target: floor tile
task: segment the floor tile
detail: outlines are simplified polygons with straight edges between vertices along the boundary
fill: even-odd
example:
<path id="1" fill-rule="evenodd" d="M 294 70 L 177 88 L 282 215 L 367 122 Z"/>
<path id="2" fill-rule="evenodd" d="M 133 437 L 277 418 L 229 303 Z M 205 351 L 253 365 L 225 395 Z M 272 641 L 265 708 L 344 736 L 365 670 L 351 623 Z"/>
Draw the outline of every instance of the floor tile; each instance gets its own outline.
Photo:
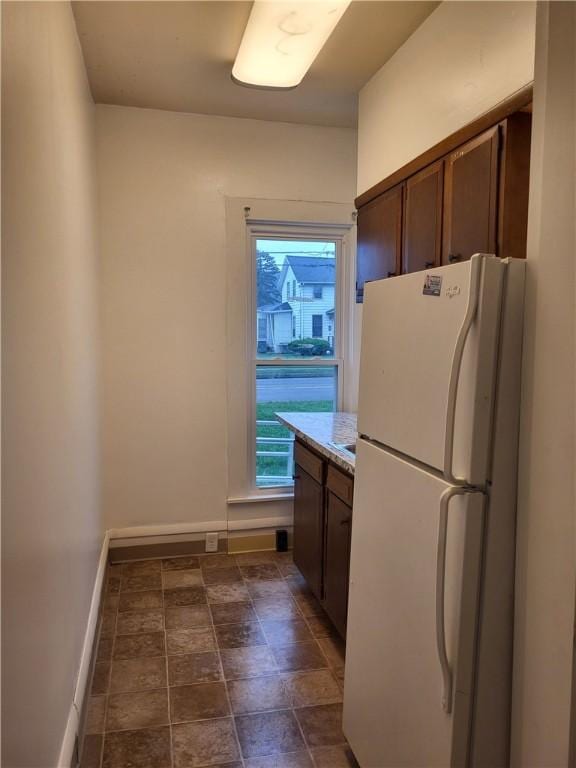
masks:
<path id="1" fill-rule="evenodd" d="M 226 718 L 182 724 L 175 724 L 172 728 L 172 737 L 174 761 L 174 768 L 196 768 L 200 766 L 207 766 L 222 765 L 239 760 L 240 756 L 232 718 Z"/>
<path id="2" fill-rule="evenodd" d="M 242 566 L 251 565 L 255 565 L 271 563 L 276 563 L 277 561 L 276 553 L 269 551 L 263 551 L 259 552 L 254 552 L 240 553 L 236 554 L 236 558 L 238 565 Z"/>
<path id="3" fill-rule="evenodd" d="M 315 641 L 314 642 L 300 643 L 283 646 L 273 646 L 271 649 L 278 667 L 282 671 L 298 671 L 318 669 L 327 667 L 327 663 L 325 658 Z"/>
<path id="4" fill-rule="evenodd" d="M 154 632 L 135 635 L 117 635 L 115 641 L 113 659 L 124 659 L 140 657 L 149 657 L 165 655 L 164 632 Z"/>
<path id="5" fill-rule="evenodd" d="M 163 612 L 160 608 L 140 611 L 119 613 L 117 621 L 117 633 L 121 635 L 145 633 L 164 630 L 164 623 Z"/>
<path id="6" fill-rule="evenodd" d="M 225 685 L 221 682 L 216 682 L 170 687 L 170 710 L 171 722 L 175 723 L 224 717 L 231 715 Z"/>
<path id="7" fill-rule="evenodd" d="M 218 646 L 220 649 L 257 646 L 266 644 L 266 640 L 258 622 L 248 622 L 244 623 L 219 625 L 215 629 Z"/>
<path id="8" fill-rule="evenodd" d="M 104 694 L 108 692 L 110 673 L 110 669 L 111 665 L 110 662 L 99 662 L 95 664 L 91 692 L 92 695 Z"/>
<path id="9" fill-rule="evenodd" d="M 271 645 L 279 646 L 302 642 L 309 642 L 313 641 L 313 637 L 306 623 L 303 619 L 283 619 L 281 620 L 268 620 L 262 621 L 261 626 L 267 641 Z"/>
<path id="10" fill-rule="evenodd" d="M 284 579 L 285 584 L 287 585 L 292 594 L 296 595 L 299 594 L 311 595 L 312 594 L 305 579 L 301 574 L 296 574 L 298 575 L 288 577 Z"/>
<path id="11" fill-rule="evenodd" d="M 213 631 L 211 627 L 196 627 L 184 629 L 166 631 L 166 639 L 168 654 L 177 654 L 217 650 Z"/>
<path id="12" fill-rule="evenodd" d="M 313 636 L 317 638 L 324 637 L 337 637 L 337 632 L 331 621 L 324 615 L 319 615 L 315 616 L 309 616 L 305 619 Z"/>
<path id="13" fill-rule="evenodd" d="M 205 569 L 203 572 L 204 583 L 208 586 L 225 584 L 242 583 L 242 574 L 237 566 L 230 567 L 226 567 Z"/>
<path id="14" fill-rule="evenodd" d="M 220 654 L 226 680 L 259 676 L 279 671 L 270 650 L 267 646 L 256 646 L 251 648 L 240 648 L 221 650 Z"/>
<path id="15" fill-rule="evenodd" d="M 155 590 L 153 591 L 127 593 L 120 594 L 120 601 L 118 610 L 121 612 L 163 608 L 162 594 L 161 590 Z"/>
<path id="16" fill-rule="evenodd" d="M 298 724 L 291 709 L 279 711 L 236 716 L 235 719 L 241 750 L 244 758 L 249 758 L 297 751 L 305 748 Z"/>
<path id="17" fill-rule="evenodd" d="M 255 599 L 253 602 L 254 609 L 260 620 L 275 619 L 302 618 L 302 614 L 292 597 L 273 597 L 271 598 Z"/>
<path id="18" fill-rule="evenodd" d="M 241 572 L 244 579 L 257 581 L 266 580 L 279 580 L 282 576 L 278 568 L 274 563 L 261 563 L 263 564 L 251 565 L 245 565 L 241 566 Z"/>
<path id="19" fill-rule="evenodd" d="M 183 569 L 187 570 L 200 568 L 199 556 L 181 556 L 183 557 L 166 558 L 162 559 L 161 566 L 163 570 L 179 570 Z"/>
<path id="20" fill-rule="evenodd" d="M 309 748 L 345 744 L 346 740 L 341 728 L 342 722 L 342 704 L 332 704 L 323 706 L 307 707 L 294 710 Z"/>
<path id="21" fill-rule="evenodd" d="M 217 652 L 204 652 L 199 653 L 186 654 L 168 657 L 168 676 L 170 685 L 181 685 L 205 682 L 216 682 L 223 679 L 219 656 Z"/>
<path id="22" fill-rule="evenodd" d="M 105 695 L 89 696 L 87 708 L 85 730 L 86 734 L 96 734 L 104 732 L 104 728 L 106 708 L 107 698 Z"/>
<path id="23" fill-rule="evenodd" d="M 206 598 L 205 589 L 201 586 L 164 590 L 164 603 L 166 607 L 177 606 L 205 604 Z"/>
<path id="24" fill-rule="evenodd" d="M 112 574 L 107 577 L 106 584 L 106 592 L 109 594 L 117 594 L 120 592 L 121 578 L 120 574 Z"/>
<path id="25" fill-rule="evenodd" d="M 245 768 L 314 768 L 311 757 L 307 751 L 298 751 L 300 752 L 289 753 L 271 756 L 253 758 L 245 761 Z"/>
<path id="26" fill-rule="evenodd" d="M 109 661 L 112 655 L 113 641 L 113 637 L 108 635 L 100 637 L 97 650 L 97 661 Z"/>
<path id="27" fill-rule="evenodd" d="M 202 574 L 199 568 L 195 570 L 167 570 L 162 573 L 162 585 L 164 589 L 188 587 L 203 586 Z"/>
<path id="28" fill-rule="evenodd" d="M 110 692 L 114 693 L 146 690 L 165 687 L 167 683 L 166 676 L 166 661 L 164 655 L 153 658 L 135 658 L 123 660 L 115 660 L 112 665 L 112 669 L 110 681 Z"/>
<path id="29" fill-rule="evenodd" d="M 114 634 L 116 630 L 117 612 L 103 612 L 101 620 L 100 636 L 110 636 Z"/>
<path id="30" fill-rule="evenodd" d="M 317 768 L 360 768 L 358 763 L 355 758 L 352 751 L 348 745 L 339 745 L 341 746 L 322 747 L 311 750 Z"/>
<path id="31" fill-rule="evenodd" d="M 195 627 L 205 627 L 211 625 L 211 617 L 207 605 L 191 605 L 189 606 L 183 606 L 167 607 L 165 610 L 165 622 L 167 630 Z"/>
<path id="32" fill-rule="evenodd" d="M 225 584 L 206 587 L 207 598 L 209 603 L 243 602 L 250 601 L 250 596 L 247 587 L 242 583 L 236 584 Z"/>
<path id="33" fill-rule="evenodd" d="M 248 582 L 247 584 L 249 592 L 252 598 L 256 599 L 265 598 L 287 597 L 291 594 L 284 580 L 271 580 L 269 581 L 262 581 Z"/>
<path id="34" fill-rule="evenodd" d="M 296 565 L 292 562 L 278 562 L 277 566 L 280 572 L 283 577 L 298 576 L 300 572 Z"/>
<path id="35" fill-rule="evenodd" d="M 217 554 L 209 554 L 200 556 L 199 559 L 200 566 L 202 570 L 217 568 L 223 568 L 232 567 L 237 565 L 236 558 L 234 555 L 225 553 L 219 553 Z"/>
<path id="36" fill-rule="evenodd" d="M 303 672 L 283 673 L 282 678 L 292 701 L 292 706 L 297 707 L 338 703 L 342 702 L 342 693 L 338 684 L 332 673 L 328 670 L 315 670 Z"/>
<path id="37" fill-rule="evenodd" d="M 128 575 L 122 575 L 121 582 L 121 593 L 149 591 L 163 588 L 160 572 L 156 573 Z"/>
<path id="38" fill-rule="evenodd" d="M 281 677 L 278 674 L 232 681 L 228 682 L 228 690 L 234 714 L 243 714 L 271 710 L 285 709 L 291 707 L 291 700 Z"/>
<path id="39" fill-rule="evenodd" d="M 108 703 L 106 721 L 106 731 L 146 728 L 168 724 L 168 701 L 167 688 L 148 691 L 111 694 L 108 698 Z"/>
<path id="40" fill-rule="evenodd" d="M 216 603 L 210 604 L 210 610 L 214 625 L 241 623 L 249 621 L 256 621 L 257 617 L 251 602 L 233 602 L 229 603 Z"/>
<path id="41" fill-rule="evenodd" d="M 171 768 L 170 739 L 170 729 L 166 727 L 110 733 L 105 736 L 103 760 L 103 768 Z"/>
<path id="42" fill-rule="evenodd" d="M 102 610 L 105 612 L 114 612 L 118 610 L 120 598 L 118 594 L 106 594 L 102 602 Z"/>
<path id="43" fill-rule="evenodd" d="M 345 662 L 345 643 L 338 637 L 332 636 L 317 639 L 322 650 L 328 661 L 329 666 L 334 670 L 343 669 Z"/>
<path id="44" fill-rule="evenodd" d="M 100 768 L 103 739 L 103 735 L 99 734 L 97 735 L 86 735 L 83 741 L 81 762 L 80 763 L 80 768 Z"/>
<path id="45" fill-rule="evenodd" d="M 123 563 L 121 566 L 121 570 L 122 576 L 138 576 L 158 573 L 161 569 L 161 560 L 145 560 L 143 561 L 136 561 Z"/>
<path id="46" fill-rule="evenodd" d="M 324 613 L 321 605 L 313 595 L 301 594 L 296 594 L 294 598 L 300 610 L 305 617 L 319 615 L 323 615 Z"/>

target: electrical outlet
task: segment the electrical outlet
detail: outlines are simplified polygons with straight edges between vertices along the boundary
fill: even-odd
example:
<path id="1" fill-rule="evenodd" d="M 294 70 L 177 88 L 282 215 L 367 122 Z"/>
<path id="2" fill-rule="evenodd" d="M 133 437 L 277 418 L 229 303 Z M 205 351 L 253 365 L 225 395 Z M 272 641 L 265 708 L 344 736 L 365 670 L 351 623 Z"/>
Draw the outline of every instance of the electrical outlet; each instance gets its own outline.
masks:
<path id="1" fill-rule="evenodd" d="M 206 538 L 205 549 L 206 552 L 218 552 L 218 532 L 212 532 L 206 534 Z"/>

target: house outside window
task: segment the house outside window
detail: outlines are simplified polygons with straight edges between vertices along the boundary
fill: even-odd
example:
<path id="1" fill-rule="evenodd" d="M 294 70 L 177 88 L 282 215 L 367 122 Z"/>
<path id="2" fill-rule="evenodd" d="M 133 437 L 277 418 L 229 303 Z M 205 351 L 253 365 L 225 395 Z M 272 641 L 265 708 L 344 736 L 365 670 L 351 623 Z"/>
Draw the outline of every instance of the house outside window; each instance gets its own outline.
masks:
<path id="1" fill-rule="evenodd" d="M 304 238 L 255 238 L 253 242 L 255 264 L 255 286 L 257 331 L 258 335 L 254 373 L 255 381 L 255 484 L 257 488 L 271 488 L 292 485 L 293 434 L 278 422 L 274 413 L 284 411 L 335 411 L 338 406 L 338 389 L 341 359 L 336 359 L 340 339 L 332 329 L 336 329 L 335 315 L 338 310 L 337 260 L 339 251 L 335 240 Z M 266 326 L 266 337 L 262 340 L 260 332 Z"/>

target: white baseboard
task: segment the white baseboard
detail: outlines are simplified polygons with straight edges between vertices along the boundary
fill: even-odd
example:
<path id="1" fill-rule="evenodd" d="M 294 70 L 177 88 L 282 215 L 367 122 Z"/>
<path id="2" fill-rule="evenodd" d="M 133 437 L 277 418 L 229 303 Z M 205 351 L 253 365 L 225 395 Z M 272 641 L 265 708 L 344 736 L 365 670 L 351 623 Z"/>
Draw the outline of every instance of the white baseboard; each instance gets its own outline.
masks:
<path id="1" fill-rule="evenodd" d="M 287 527 L 292 526 L 293 522 L 292 514 L 286 515 L 263 518 L 250 518 L 238 520 L 230 520 L 228 523 L 228 531 L 247 530 L 252 530 L 256 531 L 262 529 Z"/>
<path id="2" fill-rule="evenodd" d="M 143 538 L 147 537 L 202 533 L 211 532 L 225 532 L 227 529 L 227 521 L 208 521 L 208 522 L 137 526 L 121 528 L 113 528 L 108 530 L 108 535 L 111 540 Z"/>
<path id="3" fill-rule="evenodd" d="M 58 768 L 70 768 L 73 759 L 75 742 L 80 726 L 80 718 L 90 670 L 91 655 L 94 643 L 99 611 L 101 593 L 106 570 L 110 536 L 106 531 L 103 541 L 94 584 L 86 629 L 73 699 L 67 722 L 58 762 Z"/>

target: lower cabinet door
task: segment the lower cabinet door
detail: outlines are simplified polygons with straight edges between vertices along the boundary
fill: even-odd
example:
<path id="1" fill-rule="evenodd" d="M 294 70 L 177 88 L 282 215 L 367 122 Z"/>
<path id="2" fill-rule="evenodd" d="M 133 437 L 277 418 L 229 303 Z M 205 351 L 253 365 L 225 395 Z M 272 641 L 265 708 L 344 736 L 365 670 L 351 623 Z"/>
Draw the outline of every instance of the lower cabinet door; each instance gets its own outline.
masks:
<path id="1" fill-rule="evenodd" d="M 304 471 L 301 466 L 295 464 L 294 500 L 294 528 L 293 559 L 314 594 L 320 599 L 322 590 L 323 540 L 323 486 Z"/>
<path id="2" fill-rule="evenodd" d="M 350 553 L 352 510 L 329 490 L 326 495 L 326 525 L 325 548 L 324 581 L 324 607 L 335 626 L 342 636 L 345 636 L 347 617 Z"/>

